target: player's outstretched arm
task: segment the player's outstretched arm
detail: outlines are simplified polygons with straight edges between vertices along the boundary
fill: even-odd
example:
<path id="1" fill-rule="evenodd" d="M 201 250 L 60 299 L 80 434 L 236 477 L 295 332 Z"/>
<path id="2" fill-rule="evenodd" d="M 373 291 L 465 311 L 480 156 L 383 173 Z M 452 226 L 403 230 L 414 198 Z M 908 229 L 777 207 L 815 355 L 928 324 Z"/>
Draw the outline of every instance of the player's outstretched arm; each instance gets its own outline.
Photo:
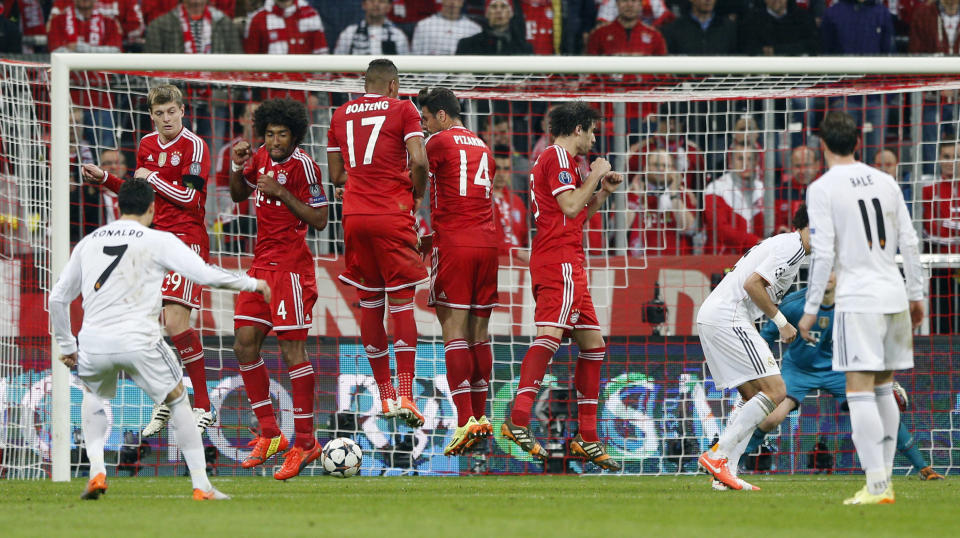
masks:
<path id="1" fill-rule="evenodd" d="M 82 275 L 78 252 L 82 247 L 82 243 L 75 248 L 58 280 L 51 290 L 49 298 L 50 323 L 53 334 L 65 359 L 76 354 L 77 350 L 76 340 L 71 330 L 70 305 L 81 292 Z M 74 365 L 64 360 L 69 368 Z"/>
<path id="2" fill-rule="evenodd" d="M 752 273 L 747 279 L 743 286 L 744 289 L 750 298 L 758 308 L 777 325 L 779 332 L 781 341 L 786 344 L 792 342 L 797 333 L 796 328 L 788 322 L 777 306 L 770 298 L 766 291 L 768 284 L 766 280 L 758 273 Z"/>
<path id="3" fill-rule="evenodd" d="M 245 165 L 252 155 L 250 144 L 246 141 L 241 140 L 232 147 L 231 154 L 231 169 L 229 181 L 230 194 L 233 202 L 238 203 L 248 199 L 254 189 L 246 182 L 243 172 Z"/>
<path id="4" fill-rule="evenodd" d="M 146 168 L 140 168 L 135 171 L 134 177 L 144 179 L 150 183 L 157 195 L 174 205 L 186 208 L 191 208 L 200 207 L 201 198 L 197 190 L 187 186 L 175 185 L 166 181 L 160 177 L 158 172 L 153 172 Z M 184 176 L 184 184 L 188 183 L 187 178 Z M 190 183 L 195 184 L 192 180 Z"/>
<path id="5" fill-rule="evenodd" d="M 172 271 L 180 273 L 187 278 L 199 284 L 239 291 L 259 291 L 257 280 L 246 275 L 228 271 L 218 266 L 206 264 L 203 259 L 174 235 L 166 232 L 156 232 L 160 234 L 162 245 L 155 251 L 163 254 L 158 255 L 157 262 L 166 269 Z"/>

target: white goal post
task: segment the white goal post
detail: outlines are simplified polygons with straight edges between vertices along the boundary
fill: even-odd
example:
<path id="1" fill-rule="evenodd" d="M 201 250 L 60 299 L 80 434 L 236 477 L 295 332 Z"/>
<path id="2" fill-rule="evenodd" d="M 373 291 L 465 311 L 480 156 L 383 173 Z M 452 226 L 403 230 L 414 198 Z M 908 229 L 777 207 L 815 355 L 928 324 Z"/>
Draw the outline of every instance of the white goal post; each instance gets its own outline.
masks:
<path id="1" fill-rule="evenodd" d="M 833 58 L 719 57 L 479 57 L 391 56 L 401 73 L 524 74 L 670 74 L 674 75 L 723 74 L 726 80 L 733 81 L 743 75 L 781 75 L 785 76 L 834 75 L 927 75 L 960 74 L 960 58 L 940 57 L 839 57 Z M 106 54 L 56 54 L 51 55 L 51 172 L 52 184 L 50 222 L 52 283 L 59 275 L 69 256 L 70 124 L 71 103 L 70 80 L 71 71 L 192 72 L 311 72 L 315 73 L 362 72 L 375 56 L 215 55 Z M 70 373 L 59 361 L 59 349 L 51 338 L 52 354 L 51 442 L 52 480 L 67 482 L 70 478 Z M 694 94 L 660 94 L 651 90 L 645 98 L 654 102 L 659 96 L 666 100 L 695 99 Z M 732 85 L 726 88 L 727 95 L 743 90 Z M 763 92 L 749 90 L 752 97 L 764 98 Z M 921 92 L 927 89 L 919 87 L 905 91 Z"/>

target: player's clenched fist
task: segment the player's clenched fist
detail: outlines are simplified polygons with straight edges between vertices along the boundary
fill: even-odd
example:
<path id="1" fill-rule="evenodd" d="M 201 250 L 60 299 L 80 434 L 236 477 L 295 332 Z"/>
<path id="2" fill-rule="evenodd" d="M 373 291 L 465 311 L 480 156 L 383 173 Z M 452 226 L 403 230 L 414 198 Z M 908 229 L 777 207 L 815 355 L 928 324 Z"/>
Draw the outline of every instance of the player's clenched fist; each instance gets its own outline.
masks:
<path id="1" fill-rule="evenodd" d="M 257 181 L 257 187 L 259 191 L 265 195 L 273 197 L 279 197 L 285 189 L 273 178 L 273 170 L 265 174 L 260 175 Z"/>
<path id="2" fill-rule="evenodd" d="M 82 169 L 81 174 L 83 179 L 88 182 L 98 184 L 102 183 L 106 178 L 106 172 L 105 172 L 94 164 L 87 163 L 82 165 Z"/>
<path id="3" fill-rule="evenodd" d="M 606 159 L 602 158 L 597 158 L 590 164 L 591 173 L 595 173 L 602 176 L 606 174 L 612 170 L 612 166 Z"/>
<path id="4" fill-rule="evenodd" d="M 616 172 L 611 171 L 604 176 L 602 180 L 602 185 L 605 190 L 610 193 L 614 192 L 619 188 L 623 181 L 623 176 Z"/>
<path id="5" fill-rule="evenodd" d="M 251 147 L 249 142 L 241 140 L 234 145 L 232 151 L 232 160 L 237 166 L 245 164 L 247 160 L 249 160 L 252 155 Z"/>

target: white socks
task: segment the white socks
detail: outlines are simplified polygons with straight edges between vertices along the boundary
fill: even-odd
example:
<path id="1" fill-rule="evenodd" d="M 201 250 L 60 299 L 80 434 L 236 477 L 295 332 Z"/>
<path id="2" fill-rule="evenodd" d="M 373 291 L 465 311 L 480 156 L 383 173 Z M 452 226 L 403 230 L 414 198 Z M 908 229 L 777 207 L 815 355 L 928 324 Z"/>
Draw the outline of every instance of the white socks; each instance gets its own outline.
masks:
<path id="1" fill-rule="evenodd" d="M 171 411 L 171 423 L 177 444 L 181 451 L 189 469 L 194 490 L 199 489 L 209 492 L 213 487 L 206 474 L 206 464 L 204 450 L 201 435 L 198 430 L 191 406 L 187 401 L 185 390 L 180 398 L 167 404 Z"/>
<path id="2" fill-rule="evenodd" d="M 852 436 L 861 464 L 864 469 L 869 493 L 876 495 L 880 494 L 886 489 L 889 482 L 885 460 L 884 427 L 877 403 L 877 397 L 874 392 L 847 392 L 847 397 L 850 413 Z M 892 444 L 895 450 L 896 427 L 895 425 Z"/>
<path id="3" fill-rule="evenodd" d="M 878 411 L 883 428 L 883 460 L 888 478 L 892 478 L 893 462 L 895 456 L 900 419 L 900 411 L 893 394 L 893 385 L 892 382 L 882 385 L 877 385 L 874 389 Z"/>
<path id="4" fill-rule="evenodd" d="M 730 462 L 735 465 L 739 463 L 733 459 L 734 454 L 739 459 L 748 441 L 756 427 L 775 409 L 776 404 L 762 392 L 758 392 L 753 398 L 746 402 L 727 425 L 720 437 L 718 442 L 717 453 L 720 457 L 728 457 Z"/>
<path id="5" fill-rule="evenodd" d="M 90 477 L 92 478 L 98 474 L 106 472 L 104 461 L 104 447 L 107 430 L 109 425 L 103 403 L 99 396 L 84 390 L 81 407 L 81 426 L 88 459 L 90 463 Z"/>

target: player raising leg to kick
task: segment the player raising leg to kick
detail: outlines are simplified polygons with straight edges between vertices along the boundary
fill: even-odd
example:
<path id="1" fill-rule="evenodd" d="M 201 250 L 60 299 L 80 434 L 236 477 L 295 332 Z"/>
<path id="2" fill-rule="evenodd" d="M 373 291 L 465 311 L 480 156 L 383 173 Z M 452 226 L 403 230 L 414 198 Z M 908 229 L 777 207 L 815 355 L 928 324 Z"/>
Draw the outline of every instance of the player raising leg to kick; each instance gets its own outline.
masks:
<path id="1" fill-rule="evenodd" d="M 796 330 L 778 309 L 777 304 L 794 281 L 802 261 L 810 250 L 810 233 L 806 208 L 802 205 L 793 218 L 794 232 L 780 234 L 760 242 L 738 261 L 733 271 L 729 272 L 703 303 L 697 317 L 698 330 L 705 357 L 715 384 L 722 389 L 737 387 L 745 403 L 731 417 L 715 445 L 699 456 L 699 464 L 719 482 L 734 490 L 752 490 L 759 489 L 738 478 L 735 467 L 754 429 L 784 399 L 786 391 L 779 369 L 771 351 L 754 326 L 755 321 L 764 314 L 777 324 L 782 342 L 789 343 L 796 337 Z M 734 468 L 730 470 L 728 462 L 733 462 Z"/>
<path id="2" fill-rule="evenodd" d="M 371 61 L 365 74 L 365 95 L 339 106 L 333 115 L 328 133 L 328 164 L 332 183 L 343 188 L 343 220 L 346 269 L 338 278 L 357 289 L 361 310 L 361 338 L 377 384 L 384 417 L 400 417 L 411 427 L 420 427 L 425 419 L 414 402 L 413 388 L 418 334 L 415 321 L 413 300 L 416 286 L 428 281 L 427 273 L 419 254 L 414 214 L 425 192 L 428 168 L 420 116 L 412 102 L 398 99 L 399 81 L 396 66 L 387 59 Z M 391 375 L 383 311 L 387 301 L 393 322 L 398 385 L 395 391 Z"/>
<path id="3" fill-rule="evenodd" d="M 235 311 L 235 352 L 248 397 L 261 428 L 252 452 L 242 465 L 245 469 L 260 465 L 288 446 L 288 441 L 278 427 L 269 391 L 269 376 L 260 352 L 265 337 L 272 329 L 277 335 L 282 356 L 288 368 L 292 389 L 295 444 L 286 454 L 282 467 L 273 476 L 279 480 L 291 479 L 320 455 L 320 448 L 315 438 L 314 417 L 314 370 L 306 354 L 305 342 L 317 296 L 314 259 L 305 238 L 309 226 L 320 231 L 327 225 L 328 210 L 319 167 L 300 147 L 309 126 L 307 111 L 302 103 L 289 99 L 271 99 L 261 104 L 254 113 L 254 131 L 265 143 L 253 153 L 247 141 L 238 142 L 233 148 L 230 187 L 233 201 L 239 203 L 255 194 L 257 238 L 250 275 L 267 280 L 274 291 L 272 302 L 250 293 L 239 294 Z"/>
<path id="4" fill-rule="evenodd" d="M 457 411 L 458 427 L 444 451 L 445 456 L 458 454 L 494 432 L 486 415 L 486 391 L 492 367 L 492 357 L 475 352 L 482 349 L 489 351 L 487 328 L 492 309 L 497 306 L 498 240 L 491 198 L 491 178 L 494 166 L 493 153 L 480 138 L 461 124 L 459 100 L 450 89 L 437 88 L 430 91 L 423 89 L 418 98 L 427 132 L 432 134 L 426 143 L 432 185 L 429 206 L 434 230 L 430 304 L 435 307 L 443 334 L 448 385 Z"/>
<path id="5" fill-rule="evenodd" d="M 270 290 L 266 282 L 206 265 L 200 257 L 172 234 L 149 228 L 155 213 L 154 192 L 146 180 L 132 179 L 119 188 L 118 201 L 121 214 L 119 219 L 94 231 L 78 243 L 49 297 L 51 326 L 62 353 L 61 360 L 69 367 L 77 366 L 77 373 L 85 388 L 81 408 L 81 425 L 90 465 L 90 478 L 81 499 L 96 499 L 107 490 L 104 445 L 109 426 L 102 400 L 115 397 L 118 372 L 124 372 L 155 402 L 165 402 L 170 409 L 175 438 L 189 469 L 193 486 L 193 498 L 197 500 L 216 500 L 230 498 L 214 488 L 207 477 L 203 443 L 182 383 L 182 372 L 171 350 L 163 340 L 157 322 L 160 308 L 161 282 L 167 271 L 175 271 L 203 284 L 261 294 L 269 301 Z M 71 332 L 69 306 L 80 293 L 83 297 L 84 316 L 78 339 Z"/>
<path id="6" fill-rule="evenodd" d="M 609 456 L 597 433 L 597 409 L 600 386 L 600 371 L 606 348 L 587 283 L 582 242 L 584 223 L 600 209 L 607 197 L 619 187 L 622 177 L 602 158 L 594 159 L 587 179 L 581 178 L 576 157 L 588 154 L 595 142 L 595 129 L 600 117 L 599 112 L 582 102 L 560 104 L 550 112 L 550 129 L 556 142 L 542 153 L 531 172 L 532 207 L 538 230 L 533 242 L 530 263 L 530 270 L 536 304 L 535 317 L 538 335 L 523 359 L 518 387 L 510 416 L 501 427 L 502 435 L 539 460 L 546 460 L 546 453 L 529 429 L 531 409 L 547 367 L 565 334 L 571 334 L 580 349 L 573 381 L 577 391 L 579 431 L 571 443 L 572 453 L 608 470 L 618 471 L 622 467 Z"/>

